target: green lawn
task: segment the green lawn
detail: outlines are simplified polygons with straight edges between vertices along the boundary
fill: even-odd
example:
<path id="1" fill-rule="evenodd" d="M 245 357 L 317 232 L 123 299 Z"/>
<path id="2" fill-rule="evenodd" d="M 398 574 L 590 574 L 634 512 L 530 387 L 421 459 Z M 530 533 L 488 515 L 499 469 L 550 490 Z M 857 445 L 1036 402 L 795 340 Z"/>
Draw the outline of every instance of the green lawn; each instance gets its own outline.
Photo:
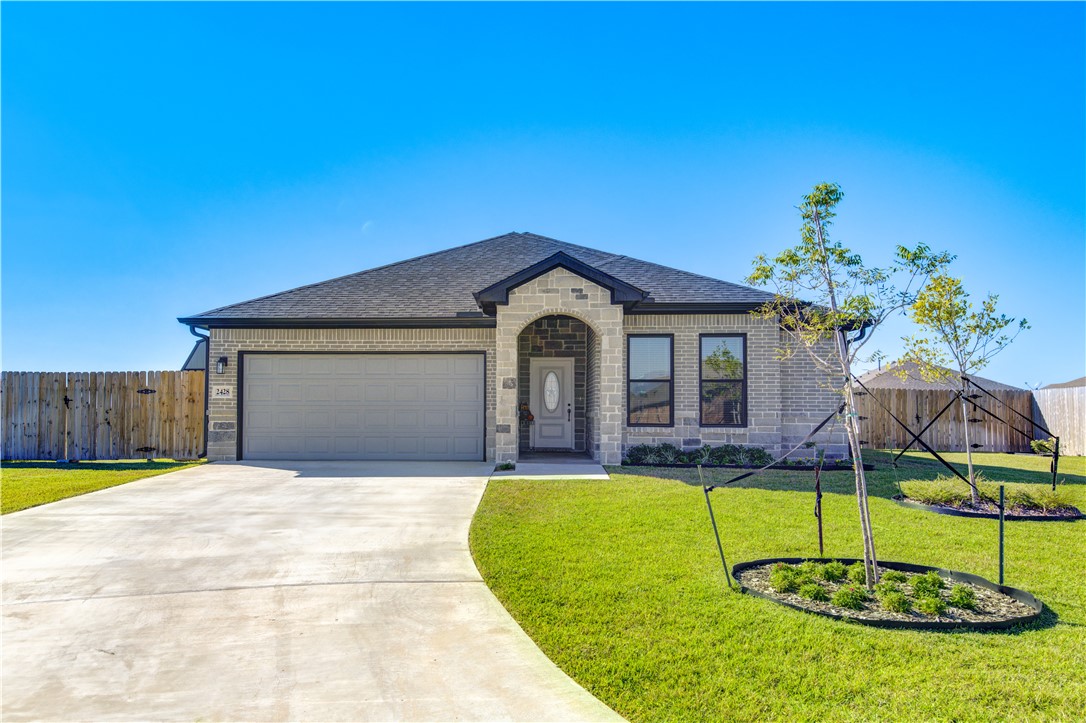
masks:
<path id="1" fill-rule="evenodd" d="M 727 590 L 701 489 L 674 479 L 696 480 L 696 470 L 638 470 L 636 474 L 615 473 L 610 481 L 491 481 L 471 528 L 471 548 L 485 580 L 522 627 L 561 668 L 608 705 L 631 720 L 901 720 L 1086 720 L 1086 522 L 1008 523 L 1006 583 L 1035 593 L 1049 608 L 1039 624 L 1007 633 L 888 631 L 825 619 Z M 877 549 L 883 559 L 934 565 L 997 578 L 997 526 L 993 521 L 948 517 L 900 507 L 890 500 L 900 480 L 934 478 L 942 468 L 917 454 L 892 471 L 878 453 L 870 455 L 880 467 L 868 476 Z M 711 493 L 729 563 L 765 557 L 818 555 L 811 472 L 774 471 Z M 832 472 L 823 474 L 827 556 L 856 557 L 861 549 L 851 472 Z M 1048 459 L 1021 455 L 977 455 L 989 480 L 1046 482 Z M 1086 458 L 1063 458 L 1061 475 L 1076 505 L 1086 509 Z M 735 472 L 717 470 L 711 475 L 721 481 Z"/>
<path id="2" fill-rule="evenodd" d="M 4 514 L 78 495 L 193 466 L 200 462 L 181 462 L 170 460 L 156 460 L 152 462 L 137 461 L 80 462 L 75 464 L 58 464 L 54 462 L 3 462 L 0 466 L 0 507 Z"/>

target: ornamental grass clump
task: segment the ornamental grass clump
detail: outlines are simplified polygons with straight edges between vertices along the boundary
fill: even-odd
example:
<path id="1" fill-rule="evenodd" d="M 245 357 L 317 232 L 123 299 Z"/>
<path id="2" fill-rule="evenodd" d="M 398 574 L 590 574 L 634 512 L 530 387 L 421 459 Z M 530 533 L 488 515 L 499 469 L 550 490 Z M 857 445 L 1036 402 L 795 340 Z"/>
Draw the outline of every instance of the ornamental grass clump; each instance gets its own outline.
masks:
<path id="1" fill-rule="evenodd" d="M 832 597 L 831 602 L 836 606 L 849 609 L 857 610 L 862 609 L 869 598 L 867 591 L 863 587 L 856 585 L 848 585 L 837 590 Z"/>
<path id="2" fill-rule="evenodd" d="M 948 596 L 947 601 L 950 606 L 966 610 L 976 610 L 976 596 L 974 590 L 968 586 L 961 584 L 957 584 L 951 590 Z"/>

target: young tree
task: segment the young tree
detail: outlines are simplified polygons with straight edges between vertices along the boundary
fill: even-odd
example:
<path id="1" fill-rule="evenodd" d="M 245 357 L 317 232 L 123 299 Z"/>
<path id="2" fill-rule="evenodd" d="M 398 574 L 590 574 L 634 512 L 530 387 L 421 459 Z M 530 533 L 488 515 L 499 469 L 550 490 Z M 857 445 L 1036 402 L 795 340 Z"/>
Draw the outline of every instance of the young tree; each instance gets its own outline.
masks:
<path id="1" fill-rule="evenodd" d="M 871 589 L 879 577 L 869 510 L 851 371 L 860 351 L 880 324 L 915 301 L 915 287 L 922 287 L 927 278 L 952 259 L 947 253 L 935 254 L 922 244 L 911 250 L 898 245 L 894 262 L 888 268 L 866 267 L 860 256 L 827 236 L 843 193 L 835 183 L 815 185 L 799 207 L 803 221 L 800 242 L 771 258 L 759 254 L 747 282 L 774 288 L 775 298 L 755 313 L 765 318 L 777 320 L 790 342 L 779 352 L 783 358 L 793 355 L 798 348 L 804 348 L 816 365 L 834 380 L 834 389 L 842 395 L 846 412 L 844 424 L 852 452 L 856 492 L 863 541 L 867 586 Z"/>
<path id="2" fill-rule="evenodd" d="M 921 334 L 902 338 L 907 347 L 902 361 L 915 363 L 924 379 L 931 381 L 947 379 L 945 368 L 952 365 L 958 371 L 960 388 L 969 484 L 974 505 L 980 501 L 974 472 L 967 405 L 968 388 L 963 376 L 978 372 L 997 354 L 1005 348 L 1024 330 L 1029 328 L 1028 320 L 1022 319 L 1013 327 L 1016 320 L 996 312 L 998 296 L 989 294 L 978 309 L 974 308 L 959 279 L 941 273 L 934 275 L 909 308 L 908 315 L 922 330 Z"/>

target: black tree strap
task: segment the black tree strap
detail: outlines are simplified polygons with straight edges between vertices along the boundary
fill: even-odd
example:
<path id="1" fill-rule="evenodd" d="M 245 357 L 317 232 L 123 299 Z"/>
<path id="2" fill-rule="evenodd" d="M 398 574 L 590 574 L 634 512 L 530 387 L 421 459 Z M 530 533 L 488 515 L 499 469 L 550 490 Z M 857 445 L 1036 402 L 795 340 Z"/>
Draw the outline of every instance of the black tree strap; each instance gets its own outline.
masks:
<path id="1" fill-rule="evenodd" d="M 1056 437 L 1053 433 L 1030 417 L 1025 416 L 981 386 L 973 378 L 962 375 L 961 378 L 1008 409 L 1013 413 L 1030 424 L 1032 429 L 1034 427 L 1039 429 L 1050 437 Z M 1033 435 L 1026 435 L 1032 437 Z"/>
<path id="2" fill-rule="evenodd" d="M 707 493 L 719 487 L 725 486 L 763 472 L 784 460 L 790 455 L 808 442 L 827 424 L 836 417 L 842 413 L 846 405 L 842 403 L 839 408 L 829 415 L 810 431 L 807 436 L 786 453 L 763 467 L 737 476 L 721 484 L 708 486 L 704 488 Z"/>
<path id="3" fill-rule="evenodd" d="M 944 459 L 932 448 L 909 429 L 907 425 L 891 412 L 889 408 L 875 395 L 857 378 L 854 377 L 855 381 L 888 413 L 890 417 L 910 435 L 914 438 L 912 439 L 919 444 L 949 470 L 958 477 L 972 486 L 968 479 L 961 474 L 956 468 L 951 465 Z"/>
<path id="4" fill-rule="evenodd" d="M 942 415 L 946 413 L 954 403 L 960 399 L 960 393 L 956 393 L 943 409 L 939 411 L 915 437 L 916 440 L 921 436 L 933 425 L 939 420 Z M 910 440 L 904 447 L 893 459 L 894 464 L 912 445 L 914 440 Z M 898 420 L 900 425 L 903 423 Z M 909 430 L 911 435 L 911 430 Z"/>
<path id="5" fill-rule="evenodd" d="M 1033 438 L 1032 434 L 1026 432 L 1001 418 L 978 403 L 974 402 L 972 403 L 981 411 L 1003 424 L 1022 435 L 1028 440 L 1032 440 Z"/>

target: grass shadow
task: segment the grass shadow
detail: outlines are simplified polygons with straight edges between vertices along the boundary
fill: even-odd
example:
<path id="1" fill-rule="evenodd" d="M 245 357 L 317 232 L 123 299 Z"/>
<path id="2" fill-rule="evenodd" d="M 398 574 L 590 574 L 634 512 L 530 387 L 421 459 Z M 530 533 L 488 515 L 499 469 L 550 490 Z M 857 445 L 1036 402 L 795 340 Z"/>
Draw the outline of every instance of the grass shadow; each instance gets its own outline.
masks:
<path id="1" fill-rule="evenodd" d="M 779 491 L 814 492 L 814 471 L 767 470 L 734 482 L 729 481 L 753 470 L 703 468 L 700 477 L 697 468 L 675 468 L 632 466 L 613 466 L 606 469 L 612 474 L 624 474 L 678 481 L 692 486 L 711 485 Z M 910 480 L 931 480 L 951 474 L 942 464 L 927 454 L 907 453 L 894 463 L 891 452 L 880 450 L 864 451 L 864 461 L 874 464 L 875 469 L 866 473 L 869 496 L 890 499 L 900 494 L 899 483 Z M 1019 457 L 1042 469 L 1024 470 L 993 463 L 1004 455 L 976 454 L 974 458 L 974 468 L 985 476 L 989 482 L 1051 484 L 1051 473 L 1047 470 L 1048 458 L 1030 459 L 1024 455 Z M 823 494 L 853 494 L 856 488 L 852 470 L 824 470 L 820 477 Z M 1064 459 L 1073 472 L 1066 473 L 1061 470 L 1058 476 L 1060 485 L 1086 486 L 1086 475 L 1076 473 L 1083 465 L 1083 457 Z M 951 464 L 965 475 L 967 468 L 966 463 L 948 459 Z"/>

